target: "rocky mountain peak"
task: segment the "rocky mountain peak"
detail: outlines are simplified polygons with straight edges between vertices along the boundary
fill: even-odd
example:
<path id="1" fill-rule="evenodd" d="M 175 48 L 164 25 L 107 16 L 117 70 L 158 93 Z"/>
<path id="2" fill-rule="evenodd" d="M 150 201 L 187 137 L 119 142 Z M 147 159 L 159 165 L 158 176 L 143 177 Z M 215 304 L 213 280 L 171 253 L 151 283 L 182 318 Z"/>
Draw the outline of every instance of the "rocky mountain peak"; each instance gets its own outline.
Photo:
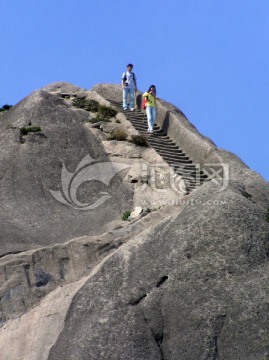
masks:
<path id="1" fill-rule="evenodd" d="M 90 91 L 68 83 L 57 82 L 36 91 L 0 115 L 0 182 L 1 186 L 0 237 L 0 360 L 80 360 L 85 359 L 108 360 L 217 360 L 255 360 L 268 358 L 269 250 L 269 184 L 233 154 L 220 148 L 195 128 L 178 108 L 161 99 L 157 101 L 157 117 L 153 135 L 145 135 L 146 118 L 140 110 L 141 92 L 137 92 L 135 113 L 123 112 L 121 108 L 121 86 L 112 84 L 97 84 Z"/>

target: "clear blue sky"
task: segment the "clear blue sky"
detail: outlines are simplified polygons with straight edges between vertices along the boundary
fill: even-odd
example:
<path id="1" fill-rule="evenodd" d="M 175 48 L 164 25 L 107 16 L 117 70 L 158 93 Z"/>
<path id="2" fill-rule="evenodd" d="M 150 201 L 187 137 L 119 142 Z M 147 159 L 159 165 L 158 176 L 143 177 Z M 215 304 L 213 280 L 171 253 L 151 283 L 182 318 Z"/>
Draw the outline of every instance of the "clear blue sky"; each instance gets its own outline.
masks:
<path id="1" fill-rule="evenodd" d="M 268 164 L 269 150 L 268 134 L 269 128 L 269 0 L 149 0 L 145 1 L 107 0 L 79 0 L 75 1 L 61 0 L 0 0 L 0 42 L 1 46 L 0 63 L 1 67 L 0 106 L 7 104 L 15 104 L 35 90 L 55 81 L 67 81 L 86 88 L 90 88 L 97 83 L 119 83 L 128 62 L 133 62 L 140 90 L 144 91 L 152 82 L 156 85 L 159 96 L 179 107 L 202 134 L 208 136 L 220 147 L 234 152 L 252 169 L 258 172 L 269 181 L 269 168 Z"/>

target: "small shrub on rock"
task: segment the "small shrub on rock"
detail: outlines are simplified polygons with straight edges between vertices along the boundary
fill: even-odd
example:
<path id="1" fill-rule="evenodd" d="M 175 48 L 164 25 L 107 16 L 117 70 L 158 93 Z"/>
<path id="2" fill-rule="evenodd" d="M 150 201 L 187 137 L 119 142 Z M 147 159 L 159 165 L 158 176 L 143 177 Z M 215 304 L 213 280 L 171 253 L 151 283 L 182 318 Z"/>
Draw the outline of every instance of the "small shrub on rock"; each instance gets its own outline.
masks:
<path id="1" fill-rule="evenodd" d="M 73 106 L 83 109 L 90 112 L 98 112 L 99 108 L 99 104 L 98 102 L 94 100 L 90 100 L 83 98 L 78 98 L 73 100 Z"/>
<path id="2" fill-rule="evenodd" d="M 102 106 L 104 105 L 99 105 L 98 114 L 105 119 L 109 119 L 116 116 L 117 115 L 117 111 L 114 109 L 110 107 Z"/>
<path id="3" fill-rule="evenodd" d="M 131 212 L 130 211 L 126 211 L 122 216 L 122 220 L 125 221 L 127 221 L 129 217 L 131 214 Z"/>
<path id="4" fill-rule="evenodd" d="M 108 122 L 112 117 L 116 116 L 117 112 L 116 110 L 111 107 L 104 106 L 99 104 L 97 101 L 93 100 L 88 100 L 84 98 L 73 99 L 73 106 L 77 107 L 78 108 L 83 109 L 87 111 L 97 113 L 95 119 L 89 121 L 92 122 L 97 122 L 101 121 Z"/>
<path id="5" fill-rule="evenodd" d="M 147 147 L 148 145 L 148 143 L 145 137 L 141 135 L 132 135 L 132 139 L 130 141 L 135 144 L 139 146 L 142 146 Z"/>
<path id="6" fill-rule="evenodd" d="M 26 135 L 31 132 L 39 132 L 41 131 L 41 127 L 39 126 L 27 126 L 29 127 L 24 127 L 20 128 L 21 134 L 22 135 Z"/>
<path id="7" fill-rule="evenodd" d="M 7 111 L 13 106 L 11 105 L 5 104 L 7 105 L 3 105 L 0 109 L 0 113 L 1 112 Z"/>
<path id="8" fill-rule="evenodd" d="M 123 129 L 119 128 L 115 129 L 111 134 L 109 140 L 126 141 L 128 136 L 128 135 Z"/>
<path id="9" fill-rule="evenodd" d="M 92 124 L 98 123 L 100 120 L 96 117 L 92 118 L 87 121 Z"/>
<path id="10" fill-rule="evenodd" d="M 99 121 L 108 122 L 112 121 L 110 119 L 110 117 L 107 117 L 103 115 L 98 112 L 96 116 L 96 119 Z"/>

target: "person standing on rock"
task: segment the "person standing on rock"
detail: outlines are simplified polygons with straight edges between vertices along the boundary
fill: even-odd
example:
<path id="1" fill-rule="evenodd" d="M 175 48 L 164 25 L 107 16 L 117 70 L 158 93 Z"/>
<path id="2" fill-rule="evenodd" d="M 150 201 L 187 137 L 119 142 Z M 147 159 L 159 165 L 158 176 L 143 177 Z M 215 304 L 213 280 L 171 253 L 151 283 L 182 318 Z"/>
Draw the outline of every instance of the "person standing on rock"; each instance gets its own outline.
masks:
<path id="1" fill-rule="evenodd" d="M 143 97 L 146 98 L 146 110 L 148 125 L 148 129 L 147 133 L 153 133 L 153 127 L 155 122 L 156 116 L 156 89 L 155 85 L 151 85 L 149 88 L 149 90 L 143 94 Z"/>
<path id="2" fill-rule="evenodd" d="M 123 109 L 126 110 L 129 108 L 131 111 L 135 110 L 134 104 L 134 100 L 135 92 L 137 88 L 136 78 L 134 73 L 132 72 L 133 66 L 132 64 L 128 64 L 127 67 L 127 71 L 123 73 L 122 78 L 123 99 Z M 128 106 L 128 96 L 129 98 L 129 107 Z"/>

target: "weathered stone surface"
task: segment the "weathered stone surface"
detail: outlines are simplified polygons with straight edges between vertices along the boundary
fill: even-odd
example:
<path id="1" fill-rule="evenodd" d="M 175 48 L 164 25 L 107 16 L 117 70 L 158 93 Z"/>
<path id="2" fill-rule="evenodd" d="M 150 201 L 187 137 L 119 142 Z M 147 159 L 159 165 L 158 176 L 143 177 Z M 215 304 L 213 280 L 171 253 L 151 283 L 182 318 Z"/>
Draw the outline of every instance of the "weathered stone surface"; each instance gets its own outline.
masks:
<path id="1" fill-rule="evenodd" d="M 242 182 L 246 189 L 246 191 L 251 193 L 255 201 L 262 202 L 261 196 L 265 196 L 267 202 L 269 202 L 268 183 L 258 174 L 250 170 L 248 166 L 239 158 L 235 154 L 219 148 L 207 137 L 201 134 L 188 120 L 180 110 L 175 106 L 159 98 L 157 104 L 157 115 L 156 122 L 170 137 L 175 143 L 179 145 L 195 164 L 199 164 L 203 169 L 204 165 L 206 170 L 210 169 L 212 165 L 218 165 L 228 168 L 228 178 L 233 180 Z M 93 91 L 108 99 L 116 101 L 121 101 L 122 91 L 120 85 L 110 84 L 98 84 L 93 87 Z"/>
<path id="2" fill-rule="evenodd" d="M 162 193 L 152 189 L 151 184 L 143 181 L 139 167 L 142 162 L 149 167 L 159 159 L 152 149 L 143 149 L 127 142 L 109 142 L 96 137 L 98 130 L 84 126 L 84 112 L 75 110 L 68 99 L 62 99 L 57 95 L 66 84 L 52 84 L 49 92 L 37 92 L 7 115 L 1 117 L 2 130 L 0 137 L 1 151 L 1 189 L 9 189 L 8 184 L 12 184 L 11 190 L 2 199 L 0 205 L 7 204 L 1 211 L 1 234 L 5 240 L 19 238 L 18 245 L 22 243 L 28 249 L 45 243 L 43 236 L 54 239 L 58 236 L 61 243 L 0 258 L 0 344 L 3 360 L 187 360 L 266 360 L 269 352 L 269 224 L 266 218 L 269 206 L 269 184 L 257 174 L 251 171 L 237 156 L 219 148 L 195 129 L 178 109 L 160 100 L 158 122 L 164 121 L 178 142 L 189 148 L 195 161 L 230 165 L 227 186 L 212 180 L 185 197 L 172 190 L 165 193 L 175 206 L 165 206 L 132 223 L 119 221 L 119 209 L 132 210 L 142 198 L 160 199 Z M 56 156 L 63 158 L 73 172 L 73 159 L 80 159 L 85 137 L 90 155 L 130 165 L 126 172 L 120 173 L 115 188 L 115 199 L 105 207 L 95 211 L 93 217 L 72 217 L 66 210 L 62 225 L 65 236 L 60 237 L 61 233 L 47 214 L 62 222 L 61 214 L 48 202 L 43 207 L 42 196 L 48 201 L 41 191 L 37 201 L 31 191 L 42 177 L 42 190 L 51 187 L 42 168 L 48 166 L 48 177 L 56 188 L 60 170 L 54 169 L 56 143 L 61 145 Z M 18 135 L 15 130 L 4 130 L 8 121 L 22 126 L 40 101 L 51 104 L 41 114 L 41 128 L 51 141 L 48 149 L 42 137 L 36 142 L 27 138 L 24 144 L 13 144 Z M 103 100 L 121 98 L 120 86 L 100 84 L 86 94 Z M 71 218 L 73 225 L 85 229 L 83 222 L 92 222 L 88 235 L 95 229 L 95 236 L 86 236 L 63 243 L 65 237 L 69 240 Z M 44 227 L 37 233 L 42 234 L 42 240 L 36 240 L 34 227 L 23 227 L 23 222 L 37 215 L 44 217 Z M 68 124 L 68 133 L 78 133 L 72 139 L 72 148 L 68 153 L 63 144 L 65 124 Z M 133 130 L 123 114 L 118 114 L 122 125 Z M 135 190 L 144 183 L 148 186 L 145 192 Z M 40 165 L 31 154 L 41 159 L 44 150 L 44 158 Z M 24 206 L 27 217 L 22 217 L 20 210 Z M 23 179 L 16 175 L 20 168 Z M 46 115 L 50 108 L 55 115 Z M 134 186 L 131 195 L 128 184 Z M 56 127 L 49 127 L 53 119 Z M 58 127 L 62 132 L 55 137 Z M 45 229 L 46 223 L 53 231 Z M 57 122 L 56 113 L 62 121 Z M 177 123 L 181 129 L 174 130 Z M 27 177 L 25 167 L 31 175 Z M 11 163 L 15 170 L 10 170 Z"/>
<path id="3" fill-rule="evenodd" d="M 107 99 L 112 100 L 112 99 L 115 100 L 122 101 L 122 90 L 121 85 L 109 84 L 97 84 L 91 89 L 102 96 Z"/>
<path id="4" fill-rule="evenodd" d="M 112 161 L 124 162 L 125 164 L 129 164 L 130 166 L 124 175 L 123 180 L 129 183 L 133 184 L 134 191 L 133 204 L 134 207 L 151 208 L 151 209 L 165 205 L 172 205 L 177 203 L 177 201 L 185 195 L 186 189 L 184 181 L 180 175 L 176 175 L 173 170 L 153 148 L 137 146 L 131 142 L 123 141 L 113 141 L 102 141 L 105 151 Z"/>
<path id="5" fill-rule="evenodd" d="M 73 299 L 79 288 L 83 286 L 87 278 L 84 278 L 76 282 L 59 287 L 45 298 L 38 306 L 32 309 L 21 317 L 6 323 L 0 330 L 0 346 L 1 350 L 0 357 L 1 360 L 30 360 L 34 359 L 39 360 L 44 360 L 48 358 L 50 350 L 54 343 L 57 337 L 64 327 L 65 317 Z"/>
<path id="6" fill-rule="evenodd" d="M 141 207 L 135 207 L 135 208 L 131 213 L 128 219 L 130 221 L 140 218 L 142 214 L 143 210 L 143 208 Z"/>
<path id="7" fill-rule="evenodd" d="M 217 193 L 210 183 L 195 191 L 191 198 L 192 202 L 183 206 L 181 213 L 170 220 L 161 221 L 138 237 L 134 237 L 103 262 L 75 297 L 67 317 L 65 328 L 50 353 L 49 359 L 96 359 L 133 359 L 146 360 L 167 359 L 171 360 L 214 359 L 263 359 L 268 349 L 268 341 L 269 265 L 268 261 L 269 247 L 269 226 L 264 217 L 264 211 L 251 200 L 243 195 L 236 184 L 232 184 L 225 192 Z"/>
<path id="8" fill-rule="evenodd" d="M 108 122 L 105 122 L 100 125 L 100 128 L 103 132 L 111 134 L 114 130 L 121 128 L 123 127 L 120 124 Z"/>
<path id="9" fill-rule="evenodd" d="M 1 282 L 0 291 L 0 326 L 0 345 L 9 340 L 13 343 L 14 339 L 28 327 L 33 328 L 32 334 L 36 332 L 44 334 L 52 324 L 46 321 L 41 330 L 40 325 L 36 320 L 43 317 L 43 309 L 40 315 L 37 309 L 45 307 L 54 314 L 52 318 L 54 329 L 59 327 L 58 320 L 61 324 L 67 312 L 66 304 L 52 299 L 72 296 L 73 289 L 77 287 L 77 280 L 89 275 L 102 260 L 124 243 L 129 241 L 130 237 L 140 234 L 152 224 L 156 224 L 158 219 L 171 216 L 179 208 L 173 207 L 166 207 L 150 213 L 145 217 L 131 224 L 123 221 L 114 226 L 109 232 L 99 236 L 85 237 L 72 240 L 67 243 L 25 252 L 18 255 L 9 255 L 0 259 L 0 278 Z M 21 359 L 45 359 L 46 351 L 41 358 L 39 352 L 25 352 L 25 339 L 16 342 L 11 351 L 7 350 L 5 360 L 13 359 L 14 353 L 20 353 L 24 354 Z M 46 282 L 40 287 L 36 282 L 36 274 L 48 274 L 53 281 Z M 42 348 L 42 339 L 38 336 L 32 336 L 30 348 Z M 55 338 L 49 336 L 49 341 L 56 340 L 62 329 L 53 333 Z M 72 283 L 70 292 L 66 293 L 65 283 Z M 45 297 L 41 304 L 31 313 L 31 308 L 36 306 Z M 20 315 L 20 322 L 16 321 Z M 10 331 L 10 337 L 6 334 Z M 52 301 L 53 305 L 48 303 Z"/>
<path id="10" fill-rule="evenodd" d="M 123 184 L 119 187 L 119 179 L 116 175 L 111 182 L 109 191 L 111 196 L 102 207 L 98 207 L 93 211 L 81 211 L 72 206 L 66 206 L 58 201 L 51 195 L 50 190 L 62 191 L 61 172 L 64 164 L 67 170 L 74 173 L 81 160 L 88 155 L 100 161 L 110 161 L 106 155 L 102 144 L 88 129 L 84 124 L 88 119 L 88 113 L 84 111 L 77 111 L 67 102 L 58 95 L 42 90 L 35 92 L 3 115 L 0 124 L 0 175 L 1 183 L 0 206 L 0 255 L 12 252 L 22 251 L 58 242 L 62 242 L 78 236 L 99 233 L 109 228 L 108 223 L 120 218 L 122 212 L 132 204 L 132 191 Z M 108 186 L 99 181 L 95 182 L 83 182 L 78 190 L 77 196 L 82 203 L 94 203 L 97 199 L 100 192 L 108 191 Z M 19 142 L 19 130 L 8 128 L 8 125 L 20 128 L 29 124 L 41 126 L 43 136 L 34 133 L 24 136 L 24 143 Z"/>
<path id="11" fill-rule="evenodd" d="M 43 90 L 47 92 L 56 93 L 63 93 L 67 94 L 68 93 L 74 95 L 78 94 L 79 93 L 83 94 L 84 97 L 85 95 L 85 89 L 83 89 L 75 85 L 65 82 L 55 82 L 44 87 Z"/>

